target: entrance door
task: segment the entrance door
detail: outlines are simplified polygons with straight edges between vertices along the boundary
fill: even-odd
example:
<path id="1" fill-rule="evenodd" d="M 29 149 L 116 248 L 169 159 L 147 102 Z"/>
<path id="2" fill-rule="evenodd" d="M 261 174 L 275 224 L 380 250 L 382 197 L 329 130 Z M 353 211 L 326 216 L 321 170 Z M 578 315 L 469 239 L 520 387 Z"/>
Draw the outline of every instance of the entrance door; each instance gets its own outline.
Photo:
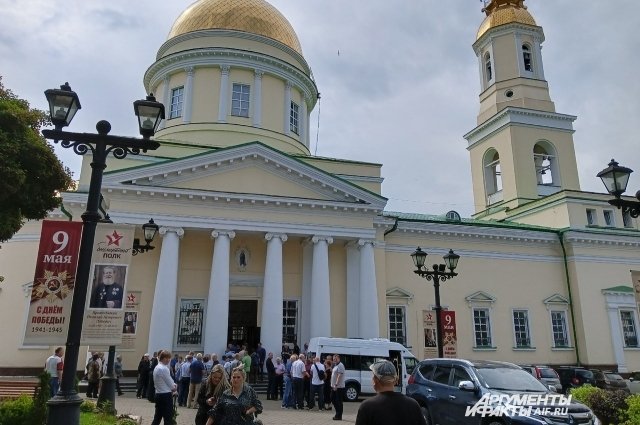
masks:
<path id="1" fill-rule="evenodd" d="M 246 343 L 250 349 L 255 349 L 260 341 L 260 329 L 257 325 L 258 300 L 229 300 L 229 323 L 227 340 L 239 346 Z"/>

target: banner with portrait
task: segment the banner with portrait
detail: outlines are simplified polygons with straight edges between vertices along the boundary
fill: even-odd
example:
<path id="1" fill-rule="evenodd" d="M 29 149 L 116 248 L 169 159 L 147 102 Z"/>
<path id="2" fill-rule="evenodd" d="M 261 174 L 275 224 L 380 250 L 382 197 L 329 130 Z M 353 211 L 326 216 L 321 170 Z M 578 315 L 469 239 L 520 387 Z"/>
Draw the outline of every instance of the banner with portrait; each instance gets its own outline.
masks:
<path id="1" fill-rule="evenodd" d="M 424 334 L 424 358 L 434 358 L 438 357 L 437 337 L 436 330 L 436 318 L 435 311 L 431 310 L 422 310 L 422 318 Z"/>
<path id="2" fill-rule="evenodd" d="M 135 345 L 138 326 L 138 322 L 139 308 L 141 300 L 141 291 L 127 291 L 126 293 L 124 318 L 122 326 L 122 343 L 120 347 L 122 349 L 135 349 Z"/>
<path id="3" fill-rule="evenodd" d="M 123 325 L 125 319 L 126 295 L 128 271 L 131 262 L 134 232 L 134 226 L 109 223 L 98 223 L 96 230 L 92 259 L 91 271 L 87 296 L 82 336 L 82 344 L 91 345 L 122 345 Z"/>
<path id="4" fill-rule="evenodd" d="M 26 327 L 24 341 L 24 345 L 64 345 L 67 337 L 71 308 L 75 285 L 77 264 L 83 223 L 79 222 L 44 220 L 42 226 L 39 247 Z"/>

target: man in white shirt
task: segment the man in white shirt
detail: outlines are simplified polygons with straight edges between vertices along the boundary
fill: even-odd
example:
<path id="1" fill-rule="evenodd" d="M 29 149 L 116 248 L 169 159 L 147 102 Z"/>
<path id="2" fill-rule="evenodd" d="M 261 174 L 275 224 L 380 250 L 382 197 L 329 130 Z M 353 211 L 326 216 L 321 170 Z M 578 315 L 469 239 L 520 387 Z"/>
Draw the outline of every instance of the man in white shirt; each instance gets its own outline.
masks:
<path id="1" fill-rule="evenodd" d="M 340 357 L 337 353 L 333 358 L 333 362 L 334 366 L 332 370 L 331 382 L 332 392 L 332 400 L 335 410 L 335 416 L 331 419 L 336 420 L 342 420 L 343 406 L 343 400 L 345 388 L 345 366 L 340 362 Z"/>
<path id="2" fill-rule="evenodd" d="M 63 363 L 62 357 L 64 354 L 64 347 L 57 347 L 53 355 L 49 357 L 46 361 L 45 366 L 45 370 L 49 373 L 50 377 L 50 397 L 55 396 L 58 391 L 61 379 L 62 379 Z"/>
<path id="3" fill-rule="evenodd" d="M 173 425 L 173 409 L 172 396 L 176 391 L 176 385 L 172 379 L 168 365 L 171 359 L 171 353 L 167 351 L 162 351 L 159 355 L 159 362 L 153 371 L 153 377 L 155 389 L 155 413 L 151 425 L 159 425 L 162 419 L 165 425 Z"/>
<path id="4" fill-rule="evenodd" d="M 305 366 L 305 361 L 306 359 L 304 354 L 300 354 L 298 360 L 292 363 L 291 371 L 293 386 L 293 392 L 295 400 L 295 404 L 297 409 L 302 410 L 304 407 L 304 377 L 306 373 Z"/>
<path id="5" fill-rule="evenodd" d="M 312 374 L 311 386 L 310 401 L 309 399 L 308 409 L 311 410 L 315 407 L 315 395 L 318 394 L 318 402 L 319 410 L 324 410 L 324 388 L 325 368 L 319 357 L 315 357 L 313 360 L 313 364 L 311 368 L 311 376 Z"/>

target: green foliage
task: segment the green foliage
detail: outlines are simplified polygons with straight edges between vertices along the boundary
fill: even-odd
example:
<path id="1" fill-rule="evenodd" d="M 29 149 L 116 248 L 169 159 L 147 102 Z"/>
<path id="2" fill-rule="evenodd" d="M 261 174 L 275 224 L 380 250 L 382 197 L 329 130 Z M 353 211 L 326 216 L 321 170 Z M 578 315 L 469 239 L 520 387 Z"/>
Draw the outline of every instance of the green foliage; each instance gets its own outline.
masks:
<path id="1" fill-rule="evenodd" d="M 617 391 L 600 391 L 591 395 L 590 400 L 590 406 L 595 414 L 600 420 L 603 425 L 617 425 L 626 421 L 627 419 L 627 410 L 628 406 L 626 400 L 630 396 L 627 392 L 619 390 Z"/>
<path id="2" fill-rule="evenodd" d="M 136 421 L 129 417 L 119 417 L 116 423 L 116 425 L 138 425 L 138 423 Z"/>
<path id="3" fill-rule="evenodd" d="M 47 420 L 47 403 L 50 393 L 50 374 L 44 370 L 38 377 L 39 381 L 33 400 L 32 423 L 35 425 L 45 425 Z"/>
<path id="4" fill-rule="evenodd" d="M 18 398 L 11 400 L 7 400 L 0 403 L 0 425 L 33 425 L 31 412 L 34 406 L 33 399 L 27 395 L 23 395 Z"/>
<path id="5" fill-rule="evenodd" d="M 47 212 L 61 205 L 57 192 L 66 190 L 72 186 L 71 171 L 63 166 L 55 154 L 52 147 L 40 133 L 40 128 L 48 122 L 47 113 L 30 107 L 27 101 L 19 98 L 3 86 L 0 77 L 0 242 L 6 241 L 18 231 L 26 219 L 45 219 Z"/>
<path id="6" fill-rule="evenodd" d="M 620 425 L 635 425 L 640 424 L 640 395 L 634 395 L 627 397 L 626 401 L 628 408 L 626 414 L 628 419 Z"/>
<path id="7" fill-rule="evenodd" d="M 589 399 L 593 394 L 604 390 L 598 388 L 590 385 L 584 385 L 579 387 L 571 389 L 570 394 L 573 400 L 577 401 L 591 407 Z"/>
<path id="8" fill-rule="evenodd" d="M 98 410 L 103 413 L 109 415 L 113 415 L 114 417 L 117 412 L 113 404 L 108 400 L 104 400 L 103 402 L 98 405 Z"/>
<path id="9" fill-rule="evenodd" d="M 92 401 L 88 400 L 84 400 L 80 406 L 80 410 L 81 412 L 90 413 L 97 412 L 98 410 L 96 404 Z"/>
<path id="10" fill-rule="evenodd" d="M 118 422 L 114 415 L 109 415 L 102 413 L 81 412 L 80 417 L 80 425 L 114 425 Z"/>

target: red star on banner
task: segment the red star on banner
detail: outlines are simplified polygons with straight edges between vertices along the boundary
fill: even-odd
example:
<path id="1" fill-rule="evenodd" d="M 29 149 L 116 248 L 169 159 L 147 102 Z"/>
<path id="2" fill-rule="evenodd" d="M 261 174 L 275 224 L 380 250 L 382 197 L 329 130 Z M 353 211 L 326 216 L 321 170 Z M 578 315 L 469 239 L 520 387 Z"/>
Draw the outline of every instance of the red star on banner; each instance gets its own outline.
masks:
<path id="1" fill-rule="evenodd" d="M 124 236 L 120 234 L 119 235 L 115 229 L 111 235 L 106 235 L 106 237 L 108 241 L 108 246 L 114 245 L 119 246 L 120 246 L 120 241 L 123 237 Z"/>
<path id="2" fill-rule="evenodd" d="M 135 303 L 136 299 L 136 297 L 133 293 L 129 293 L 127 297 L 129 303 Z"/>

